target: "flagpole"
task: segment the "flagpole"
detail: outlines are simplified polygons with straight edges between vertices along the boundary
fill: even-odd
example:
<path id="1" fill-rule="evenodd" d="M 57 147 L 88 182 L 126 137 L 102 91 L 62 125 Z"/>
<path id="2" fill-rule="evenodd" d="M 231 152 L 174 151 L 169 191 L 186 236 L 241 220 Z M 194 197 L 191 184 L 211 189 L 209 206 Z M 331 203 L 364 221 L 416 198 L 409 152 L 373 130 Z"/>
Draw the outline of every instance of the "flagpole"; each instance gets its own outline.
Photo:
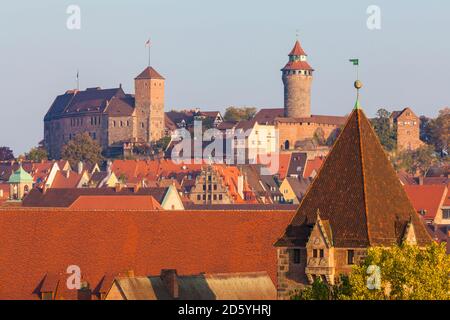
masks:
<path id="1" fill-rule="evenodd" d="M 151 41 L 149 37 L 148 44 L 148 48 L 149 52 L 148 53 L 148 67 L 151 67 Z"/>

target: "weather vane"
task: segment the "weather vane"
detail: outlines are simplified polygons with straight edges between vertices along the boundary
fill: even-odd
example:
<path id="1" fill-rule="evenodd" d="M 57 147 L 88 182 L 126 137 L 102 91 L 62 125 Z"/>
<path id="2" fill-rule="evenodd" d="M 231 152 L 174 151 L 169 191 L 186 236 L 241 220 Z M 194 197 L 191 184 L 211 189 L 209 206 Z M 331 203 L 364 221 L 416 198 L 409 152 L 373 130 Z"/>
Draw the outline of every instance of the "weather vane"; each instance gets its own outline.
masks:
<path id="1" fill-rule="evenodd" d="M 354 66 L 356 66 L 356 81 L 354 82 L 354 86 L 357 90 L 357 97 L 355 105 L 355 109 L 359 109 L 360 108 L 359 95 L 359 91 L 362 87 L 363 86 L 361 81 L 359 79 L 359 59 L 353 58 L 354 59 L 349 59 L 350 62 L 353 63 Z"/>

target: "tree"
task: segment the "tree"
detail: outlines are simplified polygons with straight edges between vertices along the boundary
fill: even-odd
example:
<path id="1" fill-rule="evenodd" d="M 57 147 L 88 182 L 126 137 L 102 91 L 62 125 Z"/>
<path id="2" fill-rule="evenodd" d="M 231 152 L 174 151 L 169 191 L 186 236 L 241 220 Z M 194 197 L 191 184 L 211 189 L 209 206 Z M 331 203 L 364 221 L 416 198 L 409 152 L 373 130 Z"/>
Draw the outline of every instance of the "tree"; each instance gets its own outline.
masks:
<path id="1" fill-rule="evenodd" d="M 390 112 L 384 109 L 379 109 L 376 114 L 376 118 L 371 119 L 371 123 L 381 143 L 386 150 L 387 151 L 393 151 L 396 147 L 396 131 L 395 126 L 391 126 L 390 121 Z"/>
<path id="2" fill-rule="evenodd" d="M 302 290 L 295 291 L 291 298 L 293 300 L 330 300 L 332 295 L 331 294 L 332 289 L 325 283 L 320 278 L 316 278 L 312 285 L 307 287 Z"/>
<path id="3" fill-rule="evenodd" d="M 433 145 L 436 151 L 443 155 L 448 155 L 450 140 L 450 108 L 445 108 L 441 110 L 440 109 L 438 117 L 434 119 L 430 119 L 426 117 L 421 116 L 421 128 L 420 135 L 422 140 L 427 143 Z"/>
<path id="4" fill-rule="evenodd" d="M 436 163 L 437 159 L 435 156 L 434 149 L 432 146 L 424 145 L 415 150 L 406 150 L 400 153 L 398 157 L 398 168 L 403 168 L 409 173 L 414 175 L 418 173 L 425 175 L 428 170 L 432 165 Z"/>
<path id="5" fill-rule="evenodd" d="M 327 142 L 325 138 L 325 134 L 322 128 L 320 127 L 316 129 L 313 136 L 313 140 L 317 145 L 322 146 L 326 145 Z"/>
<path id="6" fill-rule="evenodd" d="M 4 146 L 5 147 L 0 147 L 0 161 L 5 161 L 14 160 L 14 155 L 12 150 L 8 147 Z"/>
<path id="7" fill-rule="evenodd" d="M 341 275 L 335 285 L 327 285 L 317 278 L 313 285 L 302 290 L 294 292 L 291 298 L 298 300 L 386 300 L 450 300 L 450 283 L 449 279 L 450 269 L 450 256 L 446 254 L 446 245 L 433 243 L 424 248 L 404 244 L 400 246 L 388 247 L 373 247 L 369 248 L 365 259 L 358 265 L 354 266 L 349 275 Z"/>
<path id="8" fill-rule="evenodd" d="M 248 120 L 252 119 L 255 115 L 257 111 L 257 109 L 253 107 L 244 107 L 240 108 L 236 107 L 230 107 L 228 108 L 227 108 L 224 116 L 224 120 L 227 121 L 235 121 Z"/>
<path id="9" fill-rule="evenodd" d="M 70 161 L 71 166 L 75 167 L 79 161 L 91 163 L 92 164 L 100 162 L 103 158 L 101 154 L 101 148 L 99 144 L 90 137 L 88 133 L 79 133 L 74 138 L 64 145 L 62 149 L 61 158 Z"/>
<path id="10" fill-rule="evenodd" d="M 350 274 L 348 278 L 348 289 L 347 293 L 340 293 L 336 299 L 369 300 L 381 300 L 385 299 L 394 300 L 400 299 L 405 300 L 450 300 L 450 284 L 449 280 L 450 268 L 450 256 L 446 254 L 445 244 L 439 244 L 433 243 L 425 248 L 420 248 L 417 246 L 403 245 L 389 248 L 383 247 L 379 247 L 369 248 L 368 254 L 363 263 L 355 267 Z M 379 267 L 380 285 L 379 289 L 375 288 L 369 289 L 368 284 L 368 278 L 374 273 L 368 271 L 369 266 L 375 266 Z"/>
<path id="11" fill-rule="evenodd" d="M 40 162 L 46 160 L 48 160 L 48 156 L 47 151 L 45 148 L 39 146 L 37 147 L 33 147 L 29 152 L 25 154 L 25 158 L 28 160 L 36 162 Z"/>

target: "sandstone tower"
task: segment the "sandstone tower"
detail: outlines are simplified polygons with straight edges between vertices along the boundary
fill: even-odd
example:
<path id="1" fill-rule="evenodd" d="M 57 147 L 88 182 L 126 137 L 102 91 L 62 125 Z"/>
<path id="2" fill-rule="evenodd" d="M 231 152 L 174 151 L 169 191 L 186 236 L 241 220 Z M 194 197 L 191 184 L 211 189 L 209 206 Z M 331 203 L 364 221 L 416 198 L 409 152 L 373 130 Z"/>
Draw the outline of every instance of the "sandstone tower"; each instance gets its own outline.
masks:
<path id="1" fill-rule="evenodd" d="M 293 49 L 289 54 L 289 61 L 282 70 L 282 78 L 284 86 L 284 117 L 299 118 L 311 117 L 311 109 L 310 104 L 312 77 L 313 70 L 307 61 L 307 56 L 297 40 Z"/>
<path id="2" fill-rule="evenodd" d="M 156 70 L 151 67 L 147 67 L 140 75 L 135 78 L 135 92 L 136 130 L 137 136 L 136 138 L 138 142 L 149 142 L 156 141 L 162 138 L 164 134 L 164 89 L 165 79 Z"/>

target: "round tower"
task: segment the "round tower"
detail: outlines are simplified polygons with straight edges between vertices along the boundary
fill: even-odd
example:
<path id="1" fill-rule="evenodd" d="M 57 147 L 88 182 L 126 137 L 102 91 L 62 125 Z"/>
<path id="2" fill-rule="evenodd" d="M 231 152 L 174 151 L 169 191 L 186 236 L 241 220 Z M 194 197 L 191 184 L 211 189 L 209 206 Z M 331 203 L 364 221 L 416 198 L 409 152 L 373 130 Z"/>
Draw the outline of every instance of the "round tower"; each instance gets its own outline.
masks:
<path id="1" fill-rule="evenodd" d="M 289 54 L 289 61 L 282 70 L 282 78 L 284 86 L 284 113 L 285 117 L 299 118 L 310 117 L 311 115 L 310 99 L 311 93 L 311 86 L 313 77 L 312 75 L 314 71 L 308 63 L 306 54 L 300 45 L 299 41 L 297 40 L 292 50 Z"/>

